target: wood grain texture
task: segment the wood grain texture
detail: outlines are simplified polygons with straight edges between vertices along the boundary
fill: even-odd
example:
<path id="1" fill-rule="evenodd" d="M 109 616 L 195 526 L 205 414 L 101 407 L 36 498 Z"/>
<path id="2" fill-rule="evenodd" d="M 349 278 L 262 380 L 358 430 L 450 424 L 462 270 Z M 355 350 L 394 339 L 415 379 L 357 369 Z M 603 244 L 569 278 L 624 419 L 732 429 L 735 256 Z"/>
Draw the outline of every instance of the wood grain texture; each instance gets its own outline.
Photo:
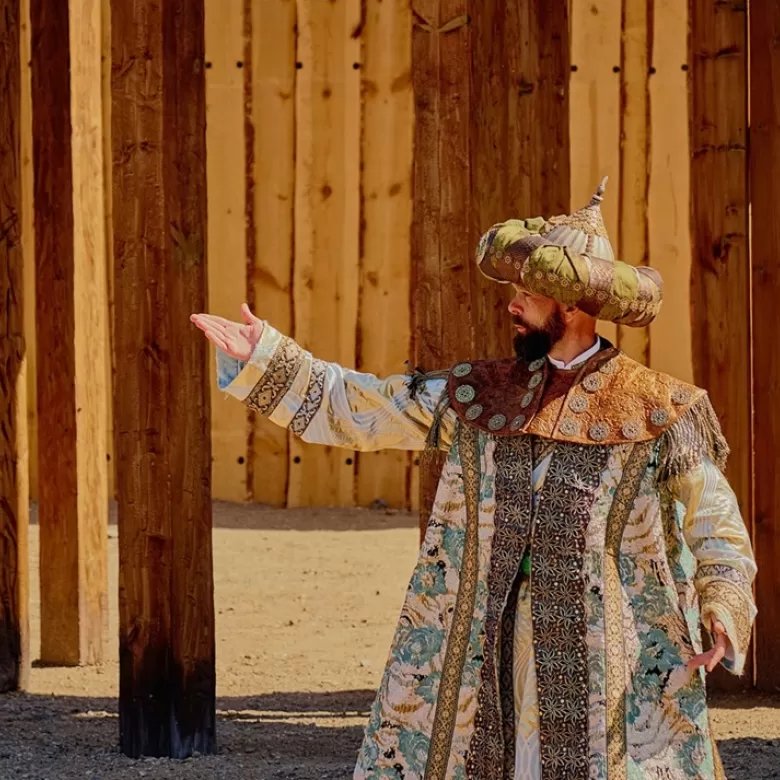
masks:
<path id="1" fill-rule="evenodd" d="M 294 335 L 299 344 L 319 358 L 349 367 L 355 366 L 358 292 L 360 127 L 360 50 L 361 0 L 333 0 L 325 4 L 316 0 L 305 0 L 298 4 L 298 41 L 296 93 L 296 141 Z M 340 449 L 307 445 L 295 438 L 290 446 L 289 506 L 351 506 L 354 502 L 354 453 Z"/>
<path id="2" fill-rule="evenodd" d="M 512 353 L 507 288 L 488 282 L 478 273 L 472 254 L 481 234 L 493 224 L 510 218 L 558 214 L 569 209 L 568 83 L 569 75 L 568 7 L 565 3 L 551 7 L 539 0 L 469 3 L 464 0 L 431 1 L 415 5 L 416 22 L 413 40 L 413 78 L 416 112 L 412 251 L 415 362 L 426 369 L 445 368 L 464 358 L 504 357 Z M 420 476 L 420 509 L 421 531 L 427 523 L 441 466 L 440 456 L 422 468 Z"/>
<path id="3" fill-rule="evenodd" d="M 39 450 L 39 473 L 47 473 L 39 488 L 39 520 L 41 531 L 41 659 L 47 662 L 63 664 L 98 663 L 103 659 L 107 614 L 107 438 L 105 238 L 104 227 L 101 85 L 101 5 L 97 0 L 75 0 L 68 4 L 35 0 L 31 3 L 33 120 L 34 124 L 37 365 L 39 436 L 47 445 Z"/>
<path id="4" fill-rule="evenodd" d="M 509 156 L 510 174 L 519 178 L 512 181 L 509 197 L 515 212 L 523 216 L 548 216 L 567 213 L 570 207 L 569 107 L 570 44 L 568 3 L 549 4 L 543 0 L 515 0 L 506 4 L 507 24 L 501 27 L 505 35 L 503 53 L 512 74 L 509 96 Z M 493 96 L 493 102 L 500 98 L 500 93 Z M 488 58 L 488 53 L 481 53 L 481 58 Z"/>
<path id="5" fill-rule="evenodd" d="M 648 261 L 648 203 L 650 132 L 650 116 L 648 82 L 649 74 L 649 52 L 652 45 L 652 0 L 623 0 L 621 48 L 621 114 L 619 212 L 617 255 L 622 261 L 635 265 L 646 265 Z M 630 357 L 645 365 L 650 363 L 649 331 L 645 328 L 619 327 L 617 345 Z"/>
<path id="6" fill-rule="evenodd" d="M 0 18 L 0 103 L 3 107 L 0 117 L 0 269 L 0 295 L 3 327 L 0 331 L 0 364 L 2 368 L 0 387 L 0 500 L 3 510 L 0 514 L 0 693 L 25 688 L 29 669 L 28 564 L 27 533 L 28 522 L 27 433 L 24 316 L 24 283 L 21 227 L 22 213 L 22 181 L 23 169 L 21 144 L 22 86 L 20 2 L 6 2 Z"/>
<path id="7" fill-rule="evenodd" d="M 166 227 L 166 293 L 171 341 L 168 415 L 172 549 L 171 593 L 172 641 L 170 755 L 180 757 L 216 751 L 215 672 L 215 626 L 213 580 L 211 468 L 209 376 L 212 372 L 205 340 L 189 321 L 188 313 L 204 310 L 208 299 L 207 238 L 207 184 L 205 62 L 205 10 L 203 0 L 189 0 L 187 4 L 166 0 L 163 15 L 164 90 L 163 163 Z"/>
<path id="8" fill-rule="evenodd" d="M 105 278 L 107 302 L 106 308 L 107 320 L 106 355 L 105 359 L 106 383 L 109 401 L 106 405 L 107 427 L 108 494 L 113 501 L 116 497 L 116 477 L 115 432 L 113 416 L 113 393 L 115 372 L 114 327 L 114 274 L 113 251 L 113 222 L 111 120 L 111 45 L 110 0 L 101 0 L 101 81 L 102 103 L 102 136 L 105 242 Z"/>
<path id="9" fill-rule="evenodd" d="M 21 229 L 22 255 L 28 260 L 23 264 L 24 290 L 24 331 L 25 339 L 27 396 L 26 400 L 29 462 L 29 492 L 31 501 L 38 501 L 38 432 L 37 399 L 35 277 L 35 246 L 33 192 L 34 187 L 31 77 L 30 0 L 20 0 L 21 60 L 21 72 L 22 80 L 20 126 L 21 134 L 22 192 Z"/>
<path id="10" fill-rule="evenodd" d="M 357 361 L 357 368 L 382 376 L 404 373 L 411 357 L 410 286 L 411 174 L 413 153 L 413 113 L 411 69 L 412 14 L 410 4 L 368 0 L 364 5 L 361 82 L 363 109 L 360 247 L 360 286 Z M 367 506 L 378 500 L 393 508 L 408 509 L 410 455 L 406 451 L 388 451 L 358 454 L 356 473 L 356 500 L 358 505 Z"/>
<path id="11" fill-rule="evenodd" d="M 291 0 L 269 0 L 260 3 L 245 0 L 245 102 L 246 143 L 247 273 L 250 302 L 257 314 L 285 334 L 293 333 L 293 294 L 295 167 L 296 4 Z M 255 414 L 250 414 L 249 486 L 253 501 L 283 507 L 287 500 L 289 461 L 288 431 Z"/>
<path id="12" fill-rule="evenodd" d="M 439 80 L 439 38 L 425 28 L 437 28 L 440 24 L 439 0 L 421 0 L 414 5 L 412 44 L 412 75 L 414 106 L 413 203 L 411 236 L 412 322 L 412 346 L 414 366 L 429 371 L 446 367 L 446 357 L 442 350 L 441 337 L 443 318 L 441 295 L 440 260 L 441 242 L 440 216 L 441 200 L 441 163 L 438 150 L 441 119 Z M 444 458 L 437 454 L 423 456 L 413 475 L 413 487 L 418 488 L 417 508 L 420 514 L 420 536 L 424 536 Z"/>
<path id="13" fill-rule="evenodd" d="M 760 690 L 774 692 L 780 691 L 780 671 L 778 667 L 780 612 L 780 490 L 777 475 L 777 443 L 780 439 L 780 417 L 777 412 L 776 400 L 780 391 L 780 359 L 775 338 L 780 330 L 780 309 L 777 304 L 780 287 L 780 133 L 780 114 L 776 98 L 780 83 L 780 55 L 777 44 L 780 33 L 780 8 L 773 2 L 755 2 L 750 5 L 750 198 L 752 213 L 751 259 L 752 271 L 753 321 L 752 346 L 753 351 L 755 436 L 754 451 L 755 546 L 758 568 L 756 595 L 759 613 L 755 635 L 755 683 Z"/>
<path id="14" fill-rule="evenodd" d="M 114 205 L 117 379 L 115 418 L 118 430 L 120 641 L 120 738 L 122 751 L 130 756 L 151 755 L 183 758 L 195 752 L 207 753 L 215 750 L 215 689 L 213 583 L 212 570 L 208 372 L 206 343 L 188 323 L 188 313 L 205 309 L 207 286 L 206 254 L 207 240 L 205 125 L 204 9 L 202 0 L 184 5 L 167 0 L 112 0 L 112 143 L 115 168 Z"/>
<path id="15" fill-rule="evenodd" d="M 247 300 L 245 206 L 246 188 L 240 185 L 245 179 L 244 111 L 244 41 L 243 26 L 244 0 L 206 0 L 206 55 L 208 66 L 206 72 L 208 168 L 208 217 L 209 255 L 214 260 L 209 266 L 209 291 L 208 310 L 230 319 L 239 320 L 241 304 Z M 244 502 L 248 497 L 247 472 L 249 421 L 246 411 L 240 404 L 228 402 L 216 385 L 216 372 L 211 370 L 212 470 L 215 499 Z"/>
<path id="16" fill-rule="evenodd" d="M 693 251 L 691 274 L 691 295 L 694 375 L 696 383 L 708 390 L 732 450 L 727 475 L 737 495 L 742 513 L 752 530 L 751 476 L 752 472 L 750 328 L 750 266 L 748 237 L 747 146 L 748 121 L 747 106 L 747 4 L 741 0 L 714 5 L 704 0 L 693 0 L 690 7 L 691 147 L 691 223 Z M 742 681 L 720 675 L 716 687 L 750 684 L 750 669 Z"/>
<path id="17" fill-rule="evenodd" d="M 570 137 L 571 207 L 576 209 L 586 205 L 603 176 L 609 176 L 606 196 L 602 205 L 602 214 L 614 248 L 617 252 L 620 187 L 620 74 L 614 71 L 621 61 L 620 51 L 622 7 L 621 0 L 572 0 L 571 35 L 571 60 L 569 128 Z M 617 343 L 617 328 L 613 323 L 599 322 L 597 331 L 613 343 Z"/>
<path id="18" fill-rule="evenodd" d="M 689 113 L 687 83 L 688 39 L 688 10 L 686 4 L 671 0 L 653 0 L 654 32 L 651 65 L 653 71 L 649 81 L 650 99 L 650 133 L 652 137 L 652 148 L 648 197 L 648 263 L 660 272 L 664 280 L 664 302 L 661 312 L 650 328 L 650 366 L 687 382 L 693 382 L 692 341 L 690 307 L 691 253 L 690 220 L 690 166 Z"/>

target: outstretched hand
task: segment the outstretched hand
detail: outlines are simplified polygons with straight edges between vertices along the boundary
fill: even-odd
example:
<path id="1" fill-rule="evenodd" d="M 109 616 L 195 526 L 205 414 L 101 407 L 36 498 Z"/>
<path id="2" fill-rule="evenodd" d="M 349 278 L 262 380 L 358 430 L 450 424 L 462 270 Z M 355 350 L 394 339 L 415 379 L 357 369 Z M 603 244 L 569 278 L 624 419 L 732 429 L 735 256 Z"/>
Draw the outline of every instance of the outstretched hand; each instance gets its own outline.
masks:
<path id="1" fill-rule="evenodd" d="M 688 670 L 692 671 L 704 665 L 707 672 L 712 672 L 723 659 L 729 647 L 730 643 L 723 624 L 719 621 L 714 621 L 712 628 L 716 638 L 715 644 L 708 652 L 700 654 L 692 658 L 688 663 Z"/>
<path id="2" fill-rule="evenodd" d="M 249 360 L 263 332 L 264 323 L 251 312 L 248 305 L 244 303 L 241 307 L 241 315 L 243 322 L 234 322 L 218 316 L 207 314 L 193 314 L 190 319 L 197 327 L 203 331 L 207 339 L 233 358 L 243 361 Z"/>

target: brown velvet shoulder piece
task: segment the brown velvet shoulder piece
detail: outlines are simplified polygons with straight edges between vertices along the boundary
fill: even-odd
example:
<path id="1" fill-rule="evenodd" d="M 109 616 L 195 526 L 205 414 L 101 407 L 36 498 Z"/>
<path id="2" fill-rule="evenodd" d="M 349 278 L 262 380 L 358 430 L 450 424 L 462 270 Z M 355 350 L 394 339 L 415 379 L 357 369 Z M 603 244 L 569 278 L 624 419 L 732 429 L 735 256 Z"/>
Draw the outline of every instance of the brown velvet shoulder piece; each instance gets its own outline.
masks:
<path id="1" fill-rule="evenodd" d="M 530 434 L 553 440 L 592 444 L 617 444 L 657 439 L 675 423 L 685 412 L 705 395 L 705 391 L 643 366 L 616 349 L 607 349 L 598 353 L 573 373 L 555 371 L 545 359 L 528 364 L 514 359 L 458 363 L 451 371 L 449 379 L 449 397 L 453 409 L 463 422 L 497 436 Z"/>

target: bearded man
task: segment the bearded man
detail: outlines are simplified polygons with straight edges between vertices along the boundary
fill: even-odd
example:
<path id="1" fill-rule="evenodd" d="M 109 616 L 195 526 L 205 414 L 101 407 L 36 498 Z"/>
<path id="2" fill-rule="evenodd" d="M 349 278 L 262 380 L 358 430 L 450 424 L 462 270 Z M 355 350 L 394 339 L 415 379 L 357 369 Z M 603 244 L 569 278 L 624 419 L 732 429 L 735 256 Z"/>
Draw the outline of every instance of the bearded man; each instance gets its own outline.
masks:
<path id="1" fill-rule="evenodd" d="M 306 441 L 359 450 L 444 448 L 449 453 L 355 770 L 355 780 L 710 780 L 723 777 L 705 700 L 705 673 L 721 662 L 736 675 L 743 671 L 755 610 L 751 586 L 756 572 L 750 541 L 734 495 L 722 473 L 728 450 L 706 392 L 636 363 L 595 333 L 598 319 L 639 327 L 648 325 L 660 309 L 662 292 L 657 272 L 615 261 L 601 215 L 602 185 L 585 210 L 553 219 L 512 220 L 492 227 L 480 241 L 476 261 L 484 274 L 515 289 L 509 308 L 517 333 L 515 359 L 463 362 L 446 372 L 381 379 L 319 360 L 243 307 L 243 324 L 203 314 L 192 318 L 218 348 L 220 387 Z M 712 634 L 712 649 L 702 653 L 701 627 Z"/>

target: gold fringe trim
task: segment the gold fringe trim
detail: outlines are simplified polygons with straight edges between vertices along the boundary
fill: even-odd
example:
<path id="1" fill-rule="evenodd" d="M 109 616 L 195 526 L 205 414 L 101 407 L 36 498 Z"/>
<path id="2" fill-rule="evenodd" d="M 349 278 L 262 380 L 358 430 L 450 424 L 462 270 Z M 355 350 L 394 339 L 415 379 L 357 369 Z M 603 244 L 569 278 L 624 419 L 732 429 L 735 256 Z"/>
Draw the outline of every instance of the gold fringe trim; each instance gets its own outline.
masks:
<path id="1" fill-rule="evenodd" d="M 705 395 L 693 405 L 661 436 L 659 479 L 663 482 L 682 476 L 700 465 L 705 457 L 709 458 L 720 470 L 724 470 L 730 451 L 716 414 L 707 395 Z"/>

